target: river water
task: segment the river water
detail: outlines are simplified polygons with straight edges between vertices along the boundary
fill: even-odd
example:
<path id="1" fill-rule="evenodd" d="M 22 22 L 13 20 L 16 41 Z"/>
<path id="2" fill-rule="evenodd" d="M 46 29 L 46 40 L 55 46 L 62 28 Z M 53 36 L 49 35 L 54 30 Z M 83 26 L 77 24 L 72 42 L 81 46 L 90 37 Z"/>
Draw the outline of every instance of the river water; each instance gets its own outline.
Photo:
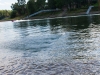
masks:
<path id="1" fill-rule="evenodd" d="M 5 22 L 0 22 L 0 75 L 99 75 L 100 73 L 100 15 L 90 15 L 86 16 L 73 16 L 60 18 L 50 19 L 30 20 L 17 21 L 13 22 L 9 21 Z"/>

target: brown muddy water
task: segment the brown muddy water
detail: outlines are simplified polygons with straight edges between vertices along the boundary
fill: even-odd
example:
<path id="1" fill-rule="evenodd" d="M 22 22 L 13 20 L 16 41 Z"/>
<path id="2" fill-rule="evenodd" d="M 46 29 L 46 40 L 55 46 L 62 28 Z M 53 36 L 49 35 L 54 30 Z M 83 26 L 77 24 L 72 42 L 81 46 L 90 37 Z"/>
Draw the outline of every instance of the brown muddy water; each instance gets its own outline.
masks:
<path id="1" fill-rule="evenodd" d="M 89 15 L 87 16 L 75 16 L 60 18 L 51 19 L 37 20 L 32 20 L 9 22 L 11 21 L 5 22 L 0 22 L 0 75 L 100 75 L 100 15 Z"/>

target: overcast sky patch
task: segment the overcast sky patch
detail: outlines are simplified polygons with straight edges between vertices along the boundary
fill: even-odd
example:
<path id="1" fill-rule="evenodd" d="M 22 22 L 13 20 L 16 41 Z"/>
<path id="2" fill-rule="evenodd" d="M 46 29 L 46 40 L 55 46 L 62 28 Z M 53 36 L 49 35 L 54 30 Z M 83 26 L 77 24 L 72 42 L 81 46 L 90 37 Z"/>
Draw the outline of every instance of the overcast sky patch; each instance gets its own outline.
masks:
<path id="1" fill-rule="evenodd" d="M 18 1 L 16 0 L 0 0 L 0 10 L 11 10 L 11 5 L 15 3 L 16 2 Z M 26 0 L 26 1 L 27 1 L 28 0 Z"/>

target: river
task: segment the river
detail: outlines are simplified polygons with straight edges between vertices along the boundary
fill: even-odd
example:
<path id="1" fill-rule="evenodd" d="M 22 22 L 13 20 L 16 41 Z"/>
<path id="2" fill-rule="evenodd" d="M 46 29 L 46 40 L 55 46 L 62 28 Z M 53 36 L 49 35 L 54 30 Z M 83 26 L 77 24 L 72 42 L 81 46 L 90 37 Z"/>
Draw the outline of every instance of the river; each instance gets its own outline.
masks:
<path id="1" fill-rule="evenodd" d="M 12 22 L 10 21 L 4 22 L 0 22 L 0 75 L 99 75 L 100 73 L 100 15 L 90 15 L 86 16 L 75 16 L 55 18 L 46 19 L 30 20 L 20 20 Z"/>

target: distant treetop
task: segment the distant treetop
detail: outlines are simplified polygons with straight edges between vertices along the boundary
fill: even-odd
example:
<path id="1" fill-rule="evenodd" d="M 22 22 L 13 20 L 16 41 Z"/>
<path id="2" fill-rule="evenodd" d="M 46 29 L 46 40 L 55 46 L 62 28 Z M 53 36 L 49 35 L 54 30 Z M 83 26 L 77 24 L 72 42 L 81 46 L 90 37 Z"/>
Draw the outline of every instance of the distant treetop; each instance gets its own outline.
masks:
<path id="1" fill-rule="evenodd" d="M 25 0 L 18 0 L 18 5 L 23 5 L 27 2 Z"/>

